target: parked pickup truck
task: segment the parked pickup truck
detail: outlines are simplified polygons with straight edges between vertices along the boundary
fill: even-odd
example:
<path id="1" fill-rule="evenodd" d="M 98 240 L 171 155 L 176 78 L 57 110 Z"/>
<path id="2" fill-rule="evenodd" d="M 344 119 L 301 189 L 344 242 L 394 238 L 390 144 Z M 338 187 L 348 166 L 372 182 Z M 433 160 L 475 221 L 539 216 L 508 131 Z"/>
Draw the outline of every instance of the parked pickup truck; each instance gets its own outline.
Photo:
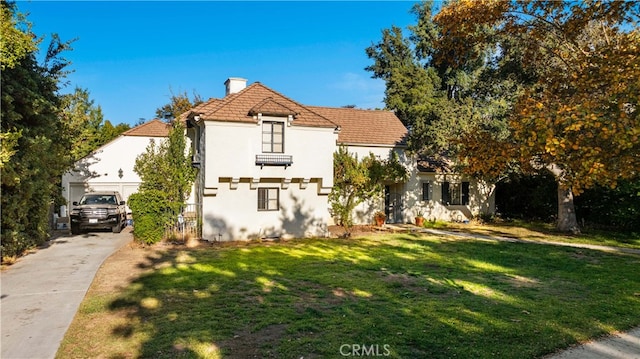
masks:
<path id="1" fill-rule="evenodd" d="M 119 192 L 112 191 L 106 192 L 93 192 L 84 194 L 79 202 L 73 202 L 73 207 L 70 213 L 70 226 L 72 234 L 79 234 L 88 229 L 111 229 L 113 233 L 119 233 L 126 225 L 126 213 L 125 204 Z"/>

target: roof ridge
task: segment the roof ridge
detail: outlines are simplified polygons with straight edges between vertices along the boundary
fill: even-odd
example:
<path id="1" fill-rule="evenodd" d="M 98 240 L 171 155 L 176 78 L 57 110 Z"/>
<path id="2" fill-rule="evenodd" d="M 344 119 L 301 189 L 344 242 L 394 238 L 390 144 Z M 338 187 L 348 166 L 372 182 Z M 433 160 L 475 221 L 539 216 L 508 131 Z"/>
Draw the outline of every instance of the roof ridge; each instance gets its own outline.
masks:
<path id="1" fill-rule="evenodd" d="M 124 132 L 120 135 L 127 136 L 133 136 L 156 137 L 168 137 L 169 127 L 171 125 L 164 122 L 157 118 L 156 118 L 149 121 L 139 125 Z"/>
<path id="2" fill-rule="evenodd" d="M 250 115 L 252 111 L 259 112 L 258 108 L 259 109 L 267 104 L 272 103 L 276 104 L 278 106 L 287 110 L 293 114 L 297 114 L 297 112 L 289 107 L 289 106 L 282 104 L 272 97 L 267 97 L 257 104 L 250 109 L 249 111 Z"/>
<path id="3" fill-rule="evenodd" d="M 160 121 L 158 118 L 155 118 L 151 120 L 136 126 L 122 133 L 122 135 L 127 135 L 132 132 L 137 131 L 138 131 L 143 128 L 148 126 L 152 123 Z"/>
<path id="4" fill-rule="evenodd" d="M 255 82 L 244 88 L 238 92 L 229 94 L 220 100 L 219 104 L 211 111 L 206 114 L 210 115 L 213 114 L 219 110 L 220 109 L 230 104 L 240 98 L 241 95 L 245 93 L 248 89 L 252 88 L 252 87 L 257 84 L 261 84 L 259 82 Z"/>
<path id="5" fill-rule="evenodd" d="M 259 84 L 264 88 L 284 98 L 305 109 L 322 118 L 328 122 L 336 126 L 338 126 L 338 124 L 326 117 L 316 112 L 309 108 L 309 106 L 305 105 L 302 104 L 292 99 L 287 96 L 280 93 L 264 85 L 259 82 L 257 82 L 253 84 Z"/>
<path id="6" fill-rule="evenodd" d="M 326 109 L 347 110 L 357 111 L 376 112 L 389 112 L 394 113 L 394 111 L 393 110 L 381 109 L 365 109 L 361 108 L 343 107 L 323 106 L 312 105 L 308 105 L 308 107 L 321 108 Z"/>

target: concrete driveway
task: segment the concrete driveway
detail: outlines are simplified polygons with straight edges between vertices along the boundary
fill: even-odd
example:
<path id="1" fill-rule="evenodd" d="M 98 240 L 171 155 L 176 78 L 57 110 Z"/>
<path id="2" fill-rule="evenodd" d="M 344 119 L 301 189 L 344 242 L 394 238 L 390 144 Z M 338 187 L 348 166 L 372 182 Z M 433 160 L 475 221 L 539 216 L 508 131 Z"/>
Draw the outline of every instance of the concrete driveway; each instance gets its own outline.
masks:
<path id="1" fill-rule="evenodd" d="M 94 232 L 73 236 L 63 236 L 49 242 L 50 246 L 39 250 L 22 258 L 16 263 L 3 270 L 0 275 L 1 287 L 0 303 L 1 317 L 0 357 L 4 359 L 23 358 L 33 359 L 44 358 L 54 358 L 60 343 L 96 273 L 103 261 L 118 249 L 132 240 L 129 226 L 119 234 L 108 232 Z"/>

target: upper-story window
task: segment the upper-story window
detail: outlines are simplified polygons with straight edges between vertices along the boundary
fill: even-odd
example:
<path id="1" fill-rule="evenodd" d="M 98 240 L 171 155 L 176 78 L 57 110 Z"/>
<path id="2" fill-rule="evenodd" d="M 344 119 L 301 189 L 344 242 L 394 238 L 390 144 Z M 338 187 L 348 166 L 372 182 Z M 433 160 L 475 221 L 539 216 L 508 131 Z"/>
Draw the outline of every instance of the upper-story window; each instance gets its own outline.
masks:
<path id="1" fill-rule="evenodd" d="M 278 122 L 264 121 L 262 124 L 262 153 L 284 153 L 284 122 Z"/>

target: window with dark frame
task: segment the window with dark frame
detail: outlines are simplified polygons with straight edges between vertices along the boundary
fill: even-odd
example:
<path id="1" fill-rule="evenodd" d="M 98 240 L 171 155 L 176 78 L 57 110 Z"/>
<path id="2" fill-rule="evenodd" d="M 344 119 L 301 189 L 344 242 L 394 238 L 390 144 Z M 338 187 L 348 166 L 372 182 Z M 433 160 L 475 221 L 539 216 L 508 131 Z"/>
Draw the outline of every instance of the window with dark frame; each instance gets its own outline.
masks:
<path id="1" fill-rule="evenodd" d="M 469 182 L 456 183 L 446 182 L 442 182 L 442 203 L 445 205 L 469 205 L 469 192 L 470 186 Z"/>
<path id="2" fill-rule="evenodd" d="M 262 153 L 284 153 L 284 122 L 278 122 L 264 121 L 262 124 Z"/>
<path id="3" fill-rule="evenodd" d="M 430 199 L 430 182 L 428 181 L 424 181 L 426 182 L 422 182 L 422 201 L 429 201 Z"/>
<path id="4" fill-rule="evenodd" d="M 258 211 L 279 211 L 279 188 L 258 188 Z"/>

